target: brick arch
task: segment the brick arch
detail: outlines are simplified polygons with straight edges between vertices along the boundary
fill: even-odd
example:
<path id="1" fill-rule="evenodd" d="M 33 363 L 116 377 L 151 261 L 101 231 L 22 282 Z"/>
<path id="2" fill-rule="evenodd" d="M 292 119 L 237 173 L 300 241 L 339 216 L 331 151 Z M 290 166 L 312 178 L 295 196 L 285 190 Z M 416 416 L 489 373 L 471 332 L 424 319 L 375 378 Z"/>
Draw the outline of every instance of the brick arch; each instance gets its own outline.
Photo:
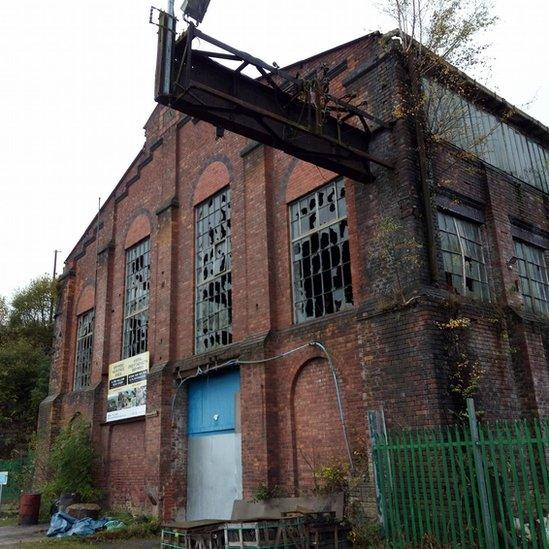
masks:
<path id="1" fill-rule="evenodd" d="M 297 161 L 291 165 L 290 172 L 287 177 L 285 195 L 285 202 L 289 203 L 321 186 L 326 183 L 335 178 L 337 174 L 329 170 L 324 169 L 310 163 L 302 161 Z"/>
<path id="2" fill-rule="evenodd" d="M 291 419 L 294 478 L 294 488 L 297 494 L 308 493 L 314 486 L 313 470 L 319 467 L 346 461 L 345 446 L 333 380 L 327 360 L 322 357 L 314 357 L 305 362 L 298 370 L 293 380 L 291 391 Z"/>
<path id="3" fill-rule="evenodd" d="M 151 225 L 149 217 L 146 213 L 139 213 L 132 221 L 126 233 L 126 236 L 124 242 L 124 248 L 127 249 L 129 248 L 150 235 L 151 231 Z"/>
<path id="4" fill-rule="evenodd" d="M 79 296 L 77 300 L 76 311 L 77 316 L 93 308 L 94 308 L 95 294 L 94 285 L 90 283 L 85 286 L 81 291 Z"/>
<path id="5" fill-rule="evenodd" d="M 225 187 L 229 184 L 231 179 L 229 170 L 226 164 L 220 160 L 216 160 L 207 166 L 200 176 L 194 191 L 193 198 L 193 206 L 195 206 Z"/>

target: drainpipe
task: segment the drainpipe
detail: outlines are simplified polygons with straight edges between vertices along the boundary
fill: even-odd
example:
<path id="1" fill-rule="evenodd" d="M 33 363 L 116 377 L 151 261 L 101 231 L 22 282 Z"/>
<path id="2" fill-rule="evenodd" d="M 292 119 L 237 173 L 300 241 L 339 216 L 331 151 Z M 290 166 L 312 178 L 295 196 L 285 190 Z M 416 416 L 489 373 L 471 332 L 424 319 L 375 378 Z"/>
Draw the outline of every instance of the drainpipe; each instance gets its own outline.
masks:
<path id="1" fill-rule="evenodd" d="M 351 471 L 354 471 L 354 464 L 349 439 L 346 419 L 342 403 L 340 388 L 336 370 L 334 366 L 332 358 L 325 346 L 321 343 L 317 341 L 312 341 L 310 345 L 319 349 L 323 352 L 327 359 L 331 374 L 333 379 L 341 425 L 347 454 Z"/>
<path id="2" fill-rule="evenodd" d="M 426 224 L 426 231 L 428 254 L 428 261 L 431 283 L 435 283 L 439 281 L 439 273 L 437 257 L 437 246 L 436 231 L 434 217 L 434 211 L 431 194 L 431 178 L 430 161 L 427 154 L 427 147 L 425 141 L 425 114 L 419 106 L 414 114 L 414 125 L 418 154 L 423 211 Z M 411 55 L 402 52 L 410 79 L 411 94 L 415 105 L 419 105 L 419 101 L 421 97 L 421 88 L 417 70 Z"/>

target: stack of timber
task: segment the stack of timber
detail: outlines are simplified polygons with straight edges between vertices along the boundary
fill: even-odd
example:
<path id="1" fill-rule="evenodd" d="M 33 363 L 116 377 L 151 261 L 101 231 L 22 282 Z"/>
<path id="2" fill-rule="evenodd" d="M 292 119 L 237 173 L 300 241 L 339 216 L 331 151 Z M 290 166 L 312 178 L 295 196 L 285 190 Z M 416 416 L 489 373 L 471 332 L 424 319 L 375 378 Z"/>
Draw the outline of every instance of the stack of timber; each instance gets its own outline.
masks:
<path id="1" fill-rule="evenodd" d="M 164 525 L 162 532 L 162 548 L 169 549 L 327 549 L 342 549 L 350 546 L 346 538 L 346 529 L 332 516 L 328 517 L 325 513 L 314 513 L 269 520 L 231 521 L 224 523 L 213 521 L 195 521 L 187 523 L 179 523 Z"/>
<path id="2" fill-rule="evenodd" d="M 231 520 L 206 520 L 165 524 L 162 531 L 162 549 L 169 549 L 343 549 L 352 546 L 347 540 L 347 529 L 342 526 L 343 510 L 343 494 L 335 494 L 330 496 L 290 498 L 275 498 L 259 502 L 235 501 Z"/>
<path id="3" fill-rule="evenodd" d="M 224 522 L 213 520 L 203 520 L 201 521 L 193 521 L 187 522 L 169 523 L 163 526 L 161 537 L 161 549 L 224 549 L 225 545 L 224 530 Z"/>
<path id="4" fill-rule="evenodd" d="M 277 549 L 281 548 L 296 549 L 308 549 L 307 540 L 307 534 L 305 520 L 301 517 L 292 517 L 269 521 L 265 520 L 238 522 L 230 522 L 225 525 L 225 542 L 227 549 Z"/>

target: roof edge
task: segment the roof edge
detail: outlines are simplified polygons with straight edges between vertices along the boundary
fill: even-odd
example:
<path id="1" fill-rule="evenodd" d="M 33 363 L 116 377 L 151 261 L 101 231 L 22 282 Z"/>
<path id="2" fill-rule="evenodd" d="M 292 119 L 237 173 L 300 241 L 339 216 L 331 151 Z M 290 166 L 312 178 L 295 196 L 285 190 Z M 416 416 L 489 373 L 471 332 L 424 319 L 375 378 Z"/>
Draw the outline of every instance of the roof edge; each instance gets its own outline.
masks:
<path id="1" fill-rule="evenodd" d="M 375 37 L 381 38 L 384 35 L 378 30 L 369 33 L 361 36 L 339 45 L 333 47 L 327 50 L 314 54 L 309 57 L 302 59 L 296 61 L 288 65 L 279 68 L 282 70 L 289 70 L 293 67 L 300 64 L 310 62 L 318 58 L 334 52 L 343 48 L 348 47 L 365 40 Z"/>
<path id="2" fill-rule="evenodd" d="M 486 97 L 497 102 L 503 109 L 512 109 L 517 116 L 523 119 L 525 123 L 535 127 L 549 138 L 549 127 L 508 101 L 473 78 L 461 70 L 439 56 L 435 56 L 442 62 L 453 70 L 471 86 L 475 88 Z M 403 34 L 399 29 L 394 29 L 381 35 L 381 38 L 389 38 Z"/>

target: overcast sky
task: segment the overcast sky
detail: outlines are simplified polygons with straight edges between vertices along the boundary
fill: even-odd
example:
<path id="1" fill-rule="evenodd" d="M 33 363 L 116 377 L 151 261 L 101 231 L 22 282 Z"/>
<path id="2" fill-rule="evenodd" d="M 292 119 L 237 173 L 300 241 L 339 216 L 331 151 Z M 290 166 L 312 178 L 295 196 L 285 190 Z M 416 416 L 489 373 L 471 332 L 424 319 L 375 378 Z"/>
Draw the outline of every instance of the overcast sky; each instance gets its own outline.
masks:
<path id="1" fill-rule="evenodd" d="M 7 296 L 36 276 L 52 270 L 54 249 L 61 249 L 61 264 L 96 213 L 98 197 L 106 199 L 144 142 L 143 126 L 153 108 L 153 87 L 157 29 L 148 23 L 150 1 L 136 0 L 4 0 L 0 8 L 0 248 L 0 295 Z M 386 31 L 395 26 L 376 10 L 376 0 L 213 0 L 201 30 L 265 60 L 285 65 L 377 29 Z M 491 37 L 493 69 L 487 83 L 505 98 L 548 125 L 549 121 L 549 82 L 547 37 L 548 0 L 495 0 L 495 10 L 501 20 Z M 168 0 L 157 0 L 157 6 L 164 8 Z"/>

